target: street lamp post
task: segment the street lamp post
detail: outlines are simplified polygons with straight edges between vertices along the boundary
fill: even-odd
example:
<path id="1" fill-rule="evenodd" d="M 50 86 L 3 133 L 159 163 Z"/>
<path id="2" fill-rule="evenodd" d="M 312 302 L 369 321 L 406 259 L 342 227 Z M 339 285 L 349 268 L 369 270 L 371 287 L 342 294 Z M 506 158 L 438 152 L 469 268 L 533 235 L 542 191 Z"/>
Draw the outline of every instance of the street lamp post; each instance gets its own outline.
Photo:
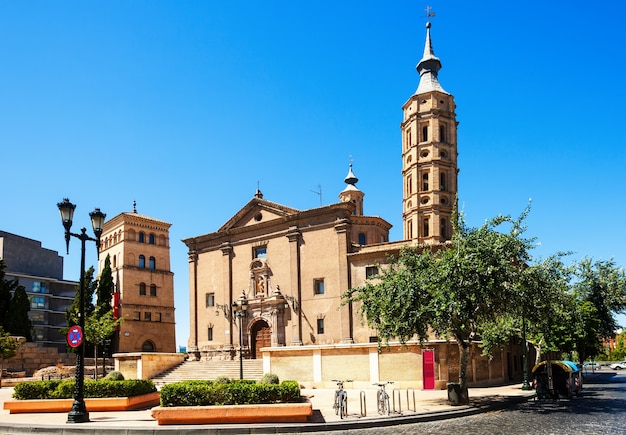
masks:
<path id="1" fill-rule="evenodd" d="M 529 383 L 528 368 L 528 362 L 527 364 L 528 356 L 528 344 L 526 338 L 526 321 L 523 315 L 522 322 L 523 346 L 523 378 L 522 391 L 528 391 L 533 389 Z"/>
<path id="2" fill-rule="evenodd" d="M 233 317 L 237 317 L 239 320 L 239 350 L 240 372 L 240 379 L 243 379 L 243 318 L 247 316 L 248 302 L 244 291 L 243 291 L 238 303 L 234 301 L 232 302 Z"/>
<path id="3" fill-rule="evenodd" d="M 81 233 L 77 234 L 70 231 L 73 221 L 73 216 L 76 205 L 71 203 L 66 197 L 63 201 L 57 204 L 61 215 L 62 223 L 65 229 L 66 250 L 69 255 L 69 244 L 71 237 L 75 237 L 81 240 L 81 263 L 79 287 L 79 324 L 81 336 L 81 342 L 77 347 L 75 385 L 74 390 L 74 401 L 71 409 L 68 415 L 67 423 L 80 423 L 89 421 L 89 415 L 86 409 L 84 401 L 84 353 L 85 301 L 85 285 L 84 281 L 85 261 L 85 241 L 95 241 L 98 253 L 99 253 L 100 239 L 103 229 L 103 225 L 106 215 L 97 208 L 89 214 L 91 219 L 95 238 L 89 237 L 86 233 L 86 228 L 81 228 Z"/>

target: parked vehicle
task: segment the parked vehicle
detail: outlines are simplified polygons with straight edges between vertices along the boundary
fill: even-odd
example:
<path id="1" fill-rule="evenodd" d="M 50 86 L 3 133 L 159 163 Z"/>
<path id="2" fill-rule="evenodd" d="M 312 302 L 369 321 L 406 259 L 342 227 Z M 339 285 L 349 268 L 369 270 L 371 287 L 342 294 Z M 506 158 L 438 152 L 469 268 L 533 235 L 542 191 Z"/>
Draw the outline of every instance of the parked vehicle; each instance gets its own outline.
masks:
<path id="1" fill-rule="evenodd" d="M 585 362 L 583 365 L 584 368 L 589 369 L 593 369 L 597 370 L 602 368 L 601 364 L 596 362 Z"/>
<path id="2" fill-rule="evenodd" d="M 626 369 L 626 361 L 621 361 L 623 362 L 614 363 L 609 365 L 610 368 L 616 370 Z"/>

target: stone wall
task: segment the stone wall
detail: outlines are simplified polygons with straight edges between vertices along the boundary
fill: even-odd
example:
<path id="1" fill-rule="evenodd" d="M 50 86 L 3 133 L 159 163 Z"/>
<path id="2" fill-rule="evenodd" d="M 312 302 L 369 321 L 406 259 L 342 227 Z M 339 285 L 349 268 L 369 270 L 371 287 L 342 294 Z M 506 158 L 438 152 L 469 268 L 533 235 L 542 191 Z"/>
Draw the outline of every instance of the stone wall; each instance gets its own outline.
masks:
<path id="1" fill-rule="evenodd" d="M 382 381 L 394 381 L 397 388 L 424 388 L 422 348 L 417 342 L 411 342 L 404 345 L 397 343 L 379 348 L 377 344 L 340 344 L 332 345 L 276 347 L 262 348 L 264 373 L 270 372 L 278 375 L 280 379 L 293 379 L 308 388 L 334 388 L 335 384 L 332 379 L 352 380 L 349 388 L 370 388 L 372 383 Z M 508 346 L 494 352 L 492 360 L 482 355 L 479 346 L 472 345 L 468 362 L 467 380 L 470 386 L 483 386 L 501 384 L 514 379 L 521 379 L 522 371 L 520 346 Z M 436 389 L 445 389 L 448 382 L 457 382 L 459 374 L 459 355 L 457 343 L 440 341 L 425 343 L 423 348 L 434 351 L 434 380 Z"/>
<path id="2" fill-rule="evenodd" d="M 17 349 L 17 353 L 15 357 L 8 359 L 4 361 L 4 368 L 9 372 L 25 372 L 26 376 L 32 376 L 34 372 L 42 368 L 60 365 L 71 366 L 75 366 L 76 360 L 76 355 L 71 353 L 60 353 L 56 348 L 46 347 L 40 343 L 36 343 L 29 342 L 23 344 Z"/>
<path id="3" fill-rule="evenodd" d="M 115 370 L 120 371 L 123 375 L 125 379 L 150 379 L 159 374 L 183 362 L 186 358 L 186 354 L 176 353 L 124 353 L 114 354 L 113 357 L 115 360 Z"/>

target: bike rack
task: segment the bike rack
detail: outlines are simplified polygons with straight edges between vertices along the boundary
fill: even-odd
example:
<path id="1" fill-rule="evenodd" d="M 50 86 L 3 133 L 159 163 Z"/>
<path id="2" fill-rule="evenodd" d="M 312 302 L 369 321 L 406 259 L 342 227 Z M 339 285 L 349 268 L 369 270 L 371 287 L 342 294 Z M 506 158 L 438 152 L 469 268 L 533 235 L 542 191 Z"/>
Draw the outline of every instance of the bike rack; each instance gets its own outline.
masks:
<path id="1" fill-rule="evenodd" d="M 360 391 L 360 413 L 362 417 L 366 417 L 367 413 L 366 408 L 366 395 L 365 391 Z"/>
<path id="2" fill-rule="evenodd" d="M 400 414 L 402 413 L 401 408 L 401 393 L 400 389 L 394 389 L 392 390 L 393 404 L 393 412 L 396 413 L 396 412 Z M 398 403 L 398 408 L 396 411 L 396 397 L 397 395 Z"/>
<path id="3" fill-rule="evenodd" d="M 407 410 L 411 410 L 410 405 L 411 404 L 410 397 L 410 393 L 412 393 L 413 404 L 413 408 L 412 411 L 415 412 L 416 412 L 416 401 L 415 390 L 412 388 L 408 388 L 407 391 Z"/>

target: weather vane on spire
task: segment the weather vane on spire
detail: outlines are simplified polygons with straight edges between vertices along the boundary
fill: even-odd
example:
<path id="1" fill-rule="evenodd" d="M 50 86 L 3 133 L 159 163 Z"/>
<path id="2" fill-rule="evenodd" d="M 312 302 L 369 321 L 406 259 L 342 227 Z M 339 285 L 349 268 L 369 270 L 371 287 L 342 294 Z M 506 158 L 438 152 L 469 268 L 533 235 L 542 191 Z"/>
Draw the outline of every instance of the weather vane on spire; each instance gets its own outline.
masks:
<path id="1" fill-rule="evenodd" d="M 436 15 L 434 14 L 436 13 L 432 12 L 432 8 L 429 4 L 425 9 L 426 14 L 426 18 L 434 17 Z"/>

